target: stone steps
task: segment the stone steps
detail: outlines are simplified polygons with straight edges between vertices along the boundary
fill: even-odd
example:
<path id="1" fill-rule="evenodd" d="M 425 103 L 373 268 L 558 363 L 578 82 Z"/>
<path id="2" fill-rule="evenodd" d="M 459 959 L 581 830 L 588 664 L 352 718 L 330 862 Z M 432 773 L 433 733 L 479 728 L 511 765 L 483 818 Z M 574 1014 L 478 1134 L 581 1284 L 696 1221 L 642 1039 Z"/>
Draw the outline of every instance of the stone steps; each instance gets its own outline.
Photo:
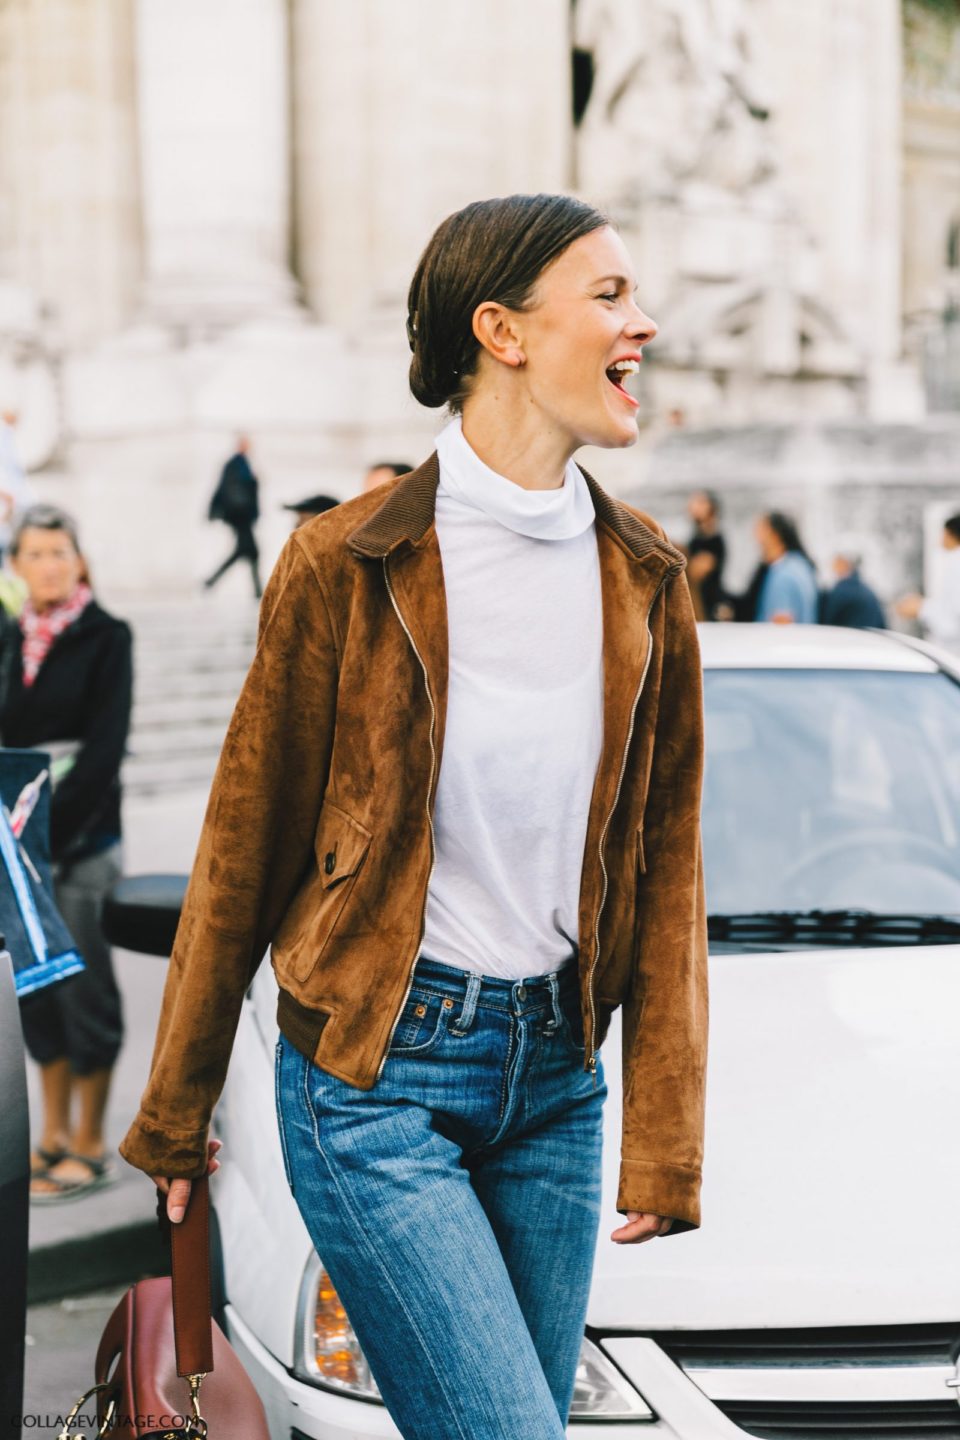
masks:
<path id="1" fill-rule="evenodd" d="M 126 794 L 144 796 L 209 786 L 213 775 L 226 729 L 254 651 L 257 616 L 252 608 L 214 610 L 208 605 L 187 599 L 116 607 L 130 623 L 134 634 L 134 702 L 127 758 L 122 771 Z"/>

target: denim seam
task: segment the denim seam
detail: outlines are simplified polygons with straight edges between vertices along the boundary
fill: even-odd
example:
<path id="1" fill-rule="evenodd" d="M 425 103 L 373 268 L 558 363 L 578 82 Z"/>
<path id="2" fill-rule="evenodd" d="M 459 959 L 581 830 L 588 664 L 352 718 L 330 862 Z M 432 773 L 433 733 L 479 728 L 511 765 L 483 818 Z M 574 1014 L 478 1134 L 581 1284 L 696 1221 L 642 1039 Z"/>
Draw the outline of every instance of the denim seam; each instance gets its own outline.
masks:
<path id="1" fill-rule="evenodd" d="M 453 1421 L 463 1440 L 470 1440 L 461 1427 L 455 1397 L 447 1392 L 441 1373 L 434 1364 L 430 1349 L 415 1320 L 405 1303 L 403 1295 L 386 1270 L 382 1268 L 378 1253 L 370 1243 L 367 1235 L 342 1187 L 335 1167 L 326 1153 L 320 1140 L 318 1120 L 309 1087 L 309 1063 L 305 1059 L 303 1090 L 305 1099 L 312 1123 L 316 1148 L 326 1168 L 343 1207 L 343 1213 L 349 1216 L 362 1247 L 374 1267 L 392 1292 L 420 1345 L 427 1365 L 433 1375 L 439 1391 L 446 1401 Z"/>
<path id="2" fill-rule="evenodd" d="M 275 1099 L 278 1129 L 283 1162 L 288 1186 L 292 1195 L 294 1191 L 292 1179 L 292 1173 L 286 1141 L 282 1112 L 281 1097 L 281 1079 L 280 1081 L 282 1036 L 278 1038 L 275 1050 L 274 1076 L 275 1082 Z"/>

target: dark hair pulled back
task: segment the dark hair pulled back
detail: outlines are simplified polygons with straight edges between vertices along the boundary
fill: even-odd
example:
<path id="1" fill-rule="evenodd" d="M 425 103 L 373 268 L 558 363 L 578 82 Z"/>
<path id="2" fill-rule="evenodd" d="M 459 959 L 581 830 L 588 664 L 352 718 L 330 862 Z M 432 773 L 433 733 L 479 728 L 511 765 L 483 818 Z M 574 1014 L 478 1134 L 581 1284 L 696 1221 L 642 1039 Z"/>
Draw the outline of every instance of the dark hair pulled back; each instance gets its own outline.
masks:
<path id="1" fill-rule="evenodd" d="M 765 518 L 768 525 L 781 542 L 787 552 L 799 554 L 812 563 L 808 554 L 802 543 L 796 523 L 792 518 L 782 512 L 774 511 L 767 513 Z"/>
<path id="2" fill-rule="evenodd" d="M 460 410 L 467 392 L 466 380 L 474 373 L 480 348 L 471 325 L 476 306 L 490 301 L 518 311 L 527 307 L 539 275 L 575 240 L 610 223 L 604 215 L 584 202 L 560 194 L 517 195 L 475 202 L 447 217 L 433 234 L 417 265 L 408 294 L 407 336 L 413 353 L 409 374 L 410 391 L 421 404 L 434 408 L 449 404 L 452 411 Z"/>

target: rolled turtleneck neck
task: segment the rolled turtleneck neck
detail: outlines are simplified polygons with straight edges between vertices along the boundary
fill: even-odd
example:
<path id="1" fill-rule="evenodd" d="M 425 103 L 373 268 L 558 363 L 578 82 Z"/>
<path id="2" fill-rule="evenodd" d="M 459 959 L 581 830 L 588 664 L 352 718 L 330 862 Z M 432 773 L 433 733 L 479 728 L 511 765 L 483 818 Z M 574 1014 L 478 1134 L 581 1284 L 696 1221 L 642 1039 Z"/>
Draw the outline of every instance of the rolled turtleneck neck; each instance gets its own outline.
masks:
<path id="1" fill-rule="evenodd" d="M 595 522 L 593 502 L 584 477 L 573 459 L 566 464 L 562 486 L 550 489 L 529 490 L 495 471 L 483 462 L 464 437 L 461 419 L 458 415 L 452 419 L 437 438 L 436 447 L 440 464 L 442 490 L 453 499 L 478 510 L 516 533 L 539 539 L 570 539 L 582 534 Z"/>

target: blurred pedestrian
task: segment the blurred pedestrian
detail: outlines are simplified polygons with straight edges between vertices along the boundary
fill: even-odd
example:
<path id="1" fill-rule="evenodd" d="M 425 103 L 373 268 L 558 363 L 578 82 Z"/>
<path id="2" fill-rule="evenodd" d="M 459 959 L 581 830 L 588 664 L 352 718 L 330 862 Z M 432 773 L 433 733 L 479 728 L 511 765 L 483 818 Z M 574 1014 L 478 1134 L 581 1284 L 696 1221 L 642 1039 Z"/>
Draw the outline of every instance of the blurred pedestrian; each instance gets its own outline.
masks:
<path id="1" fill-rule="evenodd" d="M 932 642 L 960 652 L 960 512 L 945 520 L 941 536 L 942 555 L 939 571 L 931 595 L 911 594 L 902 598 L 896 605 L 896 613 L 903 618 L 919 620 Z"/>
<path id="2" fill-rule="evenodd" d="M 862 578 L 860 571 L 862 560 L 857 543 L 851 539 L 842 541 L 835 547 L 832 563 L 833 572 L 837 578 L 834 586 L 823 594 L 820 609 L 820 622 L 827 625 L 855 628 L 886 628 L 886 618 L 881 603 L 872 589 Z"/>
<path id="3" fill-rule="evenodd" d="M 16 411 L 7 409 L 0 413 L 0 560 L 8 553 L 14 527 L 21 514 L 34 500 L 33 490 L 28 480 L 20 456 L 15 433 L 19 417 Z"/>
<path id="4" fill-rule="evenodd" d="M 690 496 L 687 507 L 694 529 L 685 549 L 689 559 L 687 571 L 698 620 L 716 620 L 718 610 L 725 598 L 723 588 L 723 571 L 726 559 L 726 543 L 720 528 L 720 505 L 718 497 L 712 491 L 700 490 Z"/>
<path id="5" fill-rule="evenodd" d="M 318 494 L 306 498 L 299 502 L 283 505 L 283 509 L 293 512 L 294 516 L 293 529 L 297 529 L 308 520 L 337 506 L 339 500 L 324 494 Z"/>
<path id="6" fill-rule="evenodd" d="M 761 552 L 762 562 L 766 567 L 758 595 L 755 619 L 761 623 L 817 623 L 819 598 L 815 569 L 801 542 L 795 522 L 782 512 L 772 511 L 757 519 L 754 533 Z"/>
<path id="7" fill-rule="evenodd" d="M 235 536 L 235 547 L 220 567 L 204 583 L 207 589 L 211 589 L 233 564 L 242 559 L 248 561 L 251 566 L 255 595 L 258 600 L 263 592 L 259 570 L 259 551 L 253 528 L 259 516 L 258 482 L 248 459 L 250 444 L 248 437 L 241 435 L 237 438 L 236 451 L 225 463 L 209 508 L 209 520 L 221 520 L 233 529 Z"/>
<path id="8" fill-rule="evenodd" d="M 26 510 L 14 532 L 10 558 L 27 586 L 27 599 L 18 621 L 7 621 L 0 650 L 0 734 L 5 747 L 46 749 L 52 755 L 51 844 L 56 902 L 86 964 L 82 972 L 22 998 L 21 1015 L 27 1049 L 40 1068 L 43 1110 L 40 1135 L 32 1159 L 31 1199 L 49 1203 L 99 1188 L 115 1177 L 105 1153 L 104 1121 L 113 1068 L 124 1037 L 121 998 L 99 919 L 103 898 L 121 874 L 121 766 L 129 728 L 132 684 L 132 644 L 129 626 L 100 608 L 82 577 L 84 568 L 76 526 L 66 512 L 43 504 Z"/>
<path id="9" fill-rule="evenodd" d="M 371 465 L 368 469 L 361 485 L 361 493 L 366 493 L 377 488 L 382 484 L 390 480 L 412 472 L 413 467 L 405 462 L 379 461 Z"/>

